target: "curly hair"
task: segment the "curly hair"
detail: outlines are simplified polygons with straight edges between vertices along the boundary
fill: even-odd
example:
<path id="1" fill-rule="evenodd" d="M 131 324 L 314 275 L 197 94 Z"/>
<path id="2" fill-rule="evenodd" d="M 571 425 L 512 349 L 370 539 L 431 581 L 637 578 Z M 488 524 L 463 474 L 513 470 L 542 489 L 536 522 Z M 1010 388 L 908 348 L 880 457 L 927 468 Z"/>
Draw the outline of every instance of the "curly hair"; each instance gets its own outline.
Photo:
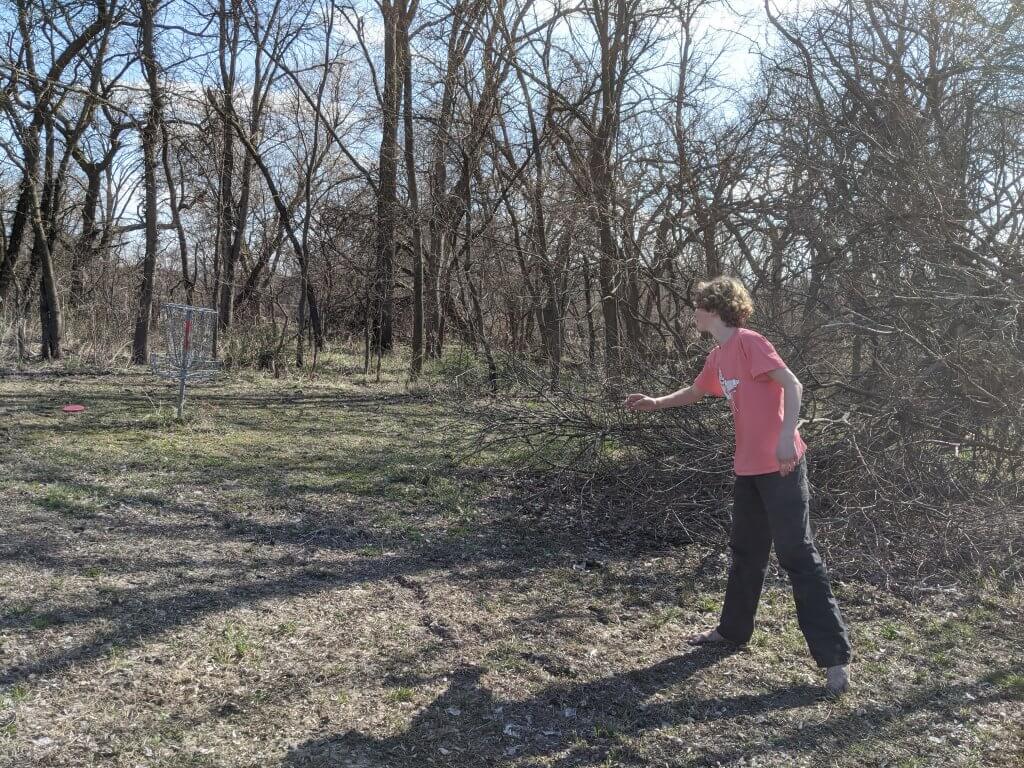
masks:
<path id="1" fill-rule="evenodd" d="M 732 327 L 743 327 L 753 312 L 753 304 L 750 294 L 742 283 L 736 278 L 722 276 L 697 284 L 694 300 L 697 308 L 716 313 L 725 324 Z"/>

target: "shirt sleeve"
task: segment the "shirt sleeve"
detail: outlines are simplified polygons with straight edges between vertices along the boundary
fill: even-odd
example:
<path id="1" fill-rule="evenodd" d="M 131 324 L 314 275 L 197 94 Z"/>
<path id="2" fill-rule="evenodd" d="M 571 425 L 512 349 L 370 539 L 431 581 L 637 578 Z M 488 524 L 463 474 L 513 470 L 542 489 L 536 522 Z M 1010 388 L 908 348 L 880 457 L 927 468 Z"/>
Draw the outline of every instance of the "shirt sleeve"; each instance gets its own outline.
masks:
<path id="1" fill-rule="evenodd" d="M 694 385 L 705 393 L 716 397 L 720 397 L 724 396 L 719 379 L 717 360 L 717 350 L 713 350 L 708 356 L 706 360 L 703 368 L 694 381 Z"/>
<path id="2" fill-rule="evenodd" d="M 752 378 L 757 379 L 765 374 L 774 370 L 787 367 L 785 363 L 770 342 L 759 334 L 755 333 L 745 334 L 741 340 L 744 344 L 744 349 L 750 368 L 750 374 Z"/>

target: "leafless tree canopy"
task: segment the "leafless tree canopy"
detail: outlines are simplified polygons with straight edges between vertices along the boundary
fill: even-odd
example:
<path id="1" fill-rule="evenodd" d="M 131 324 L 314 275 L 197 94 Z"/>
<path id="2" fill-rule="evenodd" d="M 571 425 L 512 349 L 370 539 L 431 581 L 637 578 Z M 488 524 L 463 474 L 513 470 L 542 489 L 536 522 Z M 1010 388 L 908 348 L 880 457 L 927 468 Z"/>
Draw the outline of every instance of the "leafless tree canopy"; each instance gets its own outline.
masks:
<path id="1" fill-rule="evenodd" d="M 5 0 L 0 8 L 0 280 L 2 354 L 58 359 L 70 351 L 104 364 L 123 352 L 144 363 L 161 301 L 187 301 L 219 310 L 218 351 L 225 357 L 262 366 L 309 365 L 330 344 L 361 342 L 370 358 L 409 345 L 412 377 L 456 348 L 471 351 L 492 393 L 528 382 L 540 397 L 536 410 L 510 409 L 494 435 L 616 446 L 614 454 L 688 477 L 728 429 L 703 412 L 639 429 L 608 403 L 629 382 L 675 386 L 694 373 L 707 349 L 693 328 L 689 293 L 697 280 L 724 273 L 742 276 L 757 297 L 756 327 L 772 339 L 807 388 L 804 429 L 815 442 L 822 499 L 852 522 L 884 508 L 888 530 L 874 529 L 880 550 L 910 527 L 929 526 L 948 550 L 979 539 L 949 532 L 998 528 L 1011 551 L 1021 544 L 1018 501 L 1024 452 L 1024 6 L 1016 0 L 843 0 L 805 4 L 726 5 L 718 0 L 480 0 L 337 2 L 333 0 Z M 738 34 L 719 30 L 731 18 Z"/>

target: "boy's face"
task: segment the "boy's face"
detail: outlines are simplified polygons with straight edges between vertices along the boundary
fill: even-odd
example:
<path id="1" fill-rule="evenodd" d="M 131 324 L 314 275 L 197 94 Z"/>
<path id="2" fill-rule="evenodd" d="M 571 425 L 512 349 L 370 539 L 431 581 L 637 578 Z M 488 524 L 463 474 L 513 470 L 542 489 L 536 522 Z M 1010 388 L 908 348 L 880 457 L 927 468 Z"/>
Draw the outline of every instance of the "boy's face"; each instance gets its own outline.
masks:
<path id="1" fill-rule="evenodd" d="M 713 322 L 717 318 L 717 314 L 699 307 L 695 309 L 695 322 L 697 330 L 702 333 L 710 332 Z"/>

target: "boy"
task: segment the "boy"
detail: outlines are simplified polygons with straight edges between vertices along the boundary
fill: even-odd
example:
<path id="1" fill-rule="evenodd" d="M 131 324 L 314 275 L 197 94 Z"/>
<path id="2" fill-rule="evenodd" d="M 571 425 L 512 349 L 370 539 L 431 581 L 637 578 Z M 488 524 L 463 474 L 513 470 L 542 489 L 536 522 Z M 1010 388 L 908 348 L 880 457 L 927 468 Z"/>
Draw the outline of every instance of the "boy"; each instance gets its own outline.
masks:
<path id="1" fill-rule="evenodd" d="M 826 692 L 837 696 L 848 689 L 851 650 L 848 636 L 823 563 L 815 547 L 809 523 L 809 498 L 804 443 L 796 429 L 803 387 L 765 337 L 744 327 L 754 308 L 746 288 L 735 278 L 719 277 L 697 285 L 695 318 L 698 331 L 710 333 L 718 342 L 692 386 L 658 398 L 636 393 L 627 396 L 626 409 L 645 412 L 693 404 L 707 395 L 727 398 L 733 411 L 736 437 L 734 501 L 730 542 L 733 557 L 719 626 L 689 638 L 691 645 L 726 643 L 741 645 L 749 640 L 773 542 L 779 563 L 789 573 L 801 629 L 815 662 L 826 670 Z"/>

